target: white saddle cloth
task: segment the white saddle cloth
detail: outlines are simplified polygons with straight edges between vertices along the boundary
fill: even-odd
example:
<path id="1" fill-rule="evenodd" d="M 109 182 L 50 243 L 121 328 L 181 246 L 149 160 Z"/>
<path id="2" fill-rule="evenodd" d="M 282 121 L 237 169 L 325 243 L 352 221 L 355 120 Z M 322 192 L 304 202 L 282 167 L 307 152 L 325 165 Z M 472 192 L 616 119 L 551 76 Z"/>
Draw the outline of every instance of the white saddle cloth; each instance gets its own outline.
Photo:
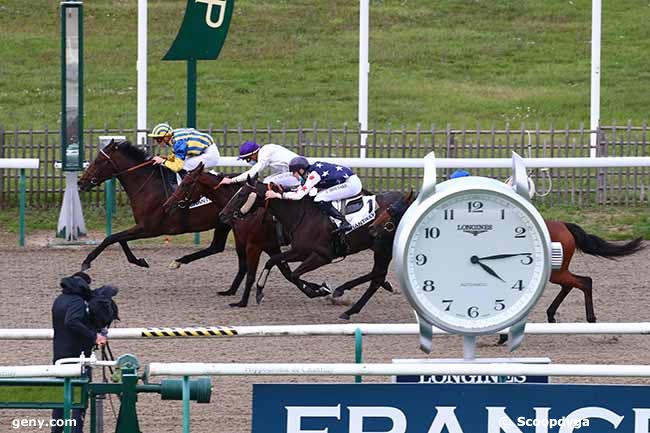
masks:
<path id="1" fill-rule="evenodd" d="M 335 208 L 345 215 L 347 221 L 353 228 L 345 233 L 348 233 L 368 223 L 372 222 L 375 218 L 378 206 L 376 200 L 376 196 L 364 196 L 343 200 L 333 201 L 332 204 Z M 340 221 L 333 218 L 329 218 L 339 227 L 340 225 Z"/>
<path id="2" fill-rule="evenodd" d="M 198 201 L 189 206 L 189 209 L 192 209 L 196 208 L 212 203 L 212 201 L 208 198 L 204 196 L 202 196 Z M 177 172 L 176 176 L 178 185 L 182 182 L 182 180 L 179 174 Z M 210 169 L 210 173 L 214 175 L 218 175 L 220 173 L 218 172 Z"/>

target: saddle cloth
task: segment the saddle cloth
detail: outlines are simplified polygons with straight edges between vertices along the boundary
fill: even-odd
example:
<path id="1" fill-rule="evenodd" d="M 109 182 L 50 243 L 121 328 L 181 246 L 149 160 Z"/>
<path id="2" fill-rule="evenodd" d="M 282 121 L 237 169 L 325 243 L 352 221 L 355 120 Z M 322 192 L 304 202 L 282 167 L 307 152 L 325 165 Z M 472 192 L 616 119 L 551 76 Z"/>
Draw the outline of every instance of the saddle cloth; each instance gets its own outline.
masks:
<path id="1" fill-rule="evenodd" d="M 376 200 L 376 196 L 372 195 L 373 196 L 358 196 L 344 200 L 333 201 L 332 204 L 335 208 L 345 215 L 347 221 L 353 228 L 345 233 L 348 233 L 374 220 L 378 206 Z M 329 218 L 339 227 L 341 222 L 333 218 Z"/>
<path id="2" fill-rule="evenodd" d="M 189 209 L 193 209 L 196 208 L 212 203 L 210 199 L 204 196 L 200 196 L 202 197 L 196 202 L 189 206 Z M 180 174 L 176 173 L 176 177 L 177 185 L 179 185 L 182 181 Z M 210 173 L 214 175 L 218 175 L 220 173 L 210 169 Z"/>

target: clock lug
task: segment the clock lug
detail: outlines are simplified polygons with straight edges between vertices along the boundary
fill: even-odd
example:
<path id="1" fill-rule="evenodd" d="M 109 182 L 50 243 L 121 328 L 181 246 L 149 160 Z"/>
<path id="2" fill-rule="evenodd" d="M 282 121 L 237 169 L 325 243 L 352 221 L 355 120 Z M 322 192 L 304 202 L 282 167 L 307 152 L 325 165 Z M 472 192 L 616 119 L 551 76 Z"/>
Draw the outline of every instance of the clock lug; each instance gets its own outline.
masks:
<path id="1" fill-rule="evenodd" d="M 528 177 L 525 164 L 523 158 L 513 151 L 512 159 L 513 165 L 512 188 L 520 195 L 530 201 L 530 195 L 529 188 Z"/>
<path id="2" fill-rule="evenodd" d="M 434 152 L 431 152 L 425 156 L 424 161 L 424 170 L 423 183 L 421 191 L 418 197 L 419 202 L 421 202 L 435 193 L 437 180 L 436 173 L 435 156 Z"/>
<path id="3" fill-rule="evenodd" d="M 515 350 L 520 346 L 524 339 L 525 334 L 524 334 L 527 316 L 517 323 L 512 325 L 509 329 L 508 333 L 508 337 L 509 349 L 511 352 Z"/>
<path id="4" fill-rule="evenodd" d="M 432 349 L 432 337 L 433 333 L 432 329 L 432 325 L 422 318 L 416 314 L 417 319 L 418 318 L 420 333 L 420 349 L 426 353 L 430 353 Z"/>
<path id="5" fill-rule="evenodd" d="M 551 242 L 551 269 L 556 270 L 561 268 L 563 261 L 563 250 L 561 242 Z"/>

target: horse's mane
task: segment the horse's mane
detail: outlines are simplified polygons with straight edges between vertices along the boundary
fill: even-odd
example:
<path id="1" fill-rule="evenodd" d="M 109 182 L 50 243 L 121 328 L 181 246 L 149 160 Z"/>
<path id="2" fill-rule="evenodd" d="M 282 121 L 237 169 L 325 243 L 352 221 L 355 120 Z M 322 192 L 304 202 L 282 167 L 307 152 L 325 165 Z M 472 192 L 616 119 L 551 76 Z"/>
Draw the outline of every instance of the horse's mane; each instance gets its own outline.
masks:
<path id="1" fill-rule="evenodd" d="M 128 141 L 123 141 L 118 143 L 117 144 L 119 149 L 125 153 L 128 158 L 133 160 L 137 160 L 137 162 L 141 162 L 147 159 L 148 156 L 144 149 L 138 147 L 134 145 Z"/>

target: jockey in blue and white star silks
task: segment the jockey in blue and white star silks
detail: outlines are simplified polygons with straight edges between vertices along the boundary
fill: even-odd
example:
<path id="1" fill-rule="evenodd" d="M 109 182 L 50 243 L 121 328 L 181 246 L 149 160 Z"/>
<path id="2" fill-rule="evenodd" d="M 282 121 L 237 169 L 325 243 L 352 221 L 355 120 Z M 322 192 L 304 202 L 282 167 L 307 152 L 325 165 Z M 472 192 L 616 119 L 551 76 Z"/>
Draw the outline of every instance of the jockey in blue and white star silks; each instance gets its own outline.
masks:
<path id="1" fill-rule="evenodd" d="M 362 189 L 361 181 L 349 167 L 318 161 L 310 165 L 305 157 L 297 157 L 290 162 L 289 169 L 296 178 L 300 180 L 302 185 L 295 191 L 280 193 L 272 191 L 267 191 L 266 198 L 278 198 L 292 200 L 299 200 L 316 190 L 314 201 L 326 214 L 340 221 L 341 224 L 337 231 L 345 232 L 352 229 L 342 213 L 332 206 L 331 201 L 342 200 L 358 195 Z"/>

